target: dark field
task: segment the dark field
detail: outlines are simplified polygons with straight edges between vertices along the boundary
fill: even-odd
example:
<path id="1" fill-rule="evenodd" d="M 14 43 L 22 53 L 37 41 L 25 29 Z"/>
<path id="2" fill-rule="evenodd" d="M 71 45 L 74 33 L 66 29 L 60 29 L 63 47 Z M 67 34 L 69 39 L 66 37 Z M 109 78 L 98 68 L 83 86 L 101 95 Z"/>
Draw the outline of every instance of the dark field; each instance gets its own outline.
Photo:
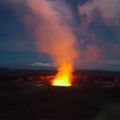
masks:
<path id="1" fill-rule="evenodd" d="M 83 87 L 78 86 L 76 87 L 70 87 L 66 88 L 58 87 L 52 87 L 47 85 L 41 86 L 34 86 L 30 83 L 24 83 L 24 84 L 18 81 L 19 82 L 4 81 L 0 80 L 2 81 L 0 85 L 0 120 L 120 120 L 120 88 L 118 87 L 95 87 L 91 86 Z"/>

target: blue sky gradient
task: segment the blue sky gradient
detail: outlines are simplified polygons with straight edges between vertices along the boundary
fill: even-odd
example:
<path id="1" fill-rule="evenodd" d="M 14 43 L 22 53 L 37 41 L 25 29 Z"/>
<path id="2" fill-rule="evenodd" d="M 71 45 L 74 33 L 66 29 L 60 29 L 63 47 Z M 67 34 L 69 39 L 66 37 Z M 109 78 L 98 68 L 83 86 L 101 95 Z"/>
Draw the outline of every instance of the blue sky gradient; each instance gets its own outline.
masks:
<path id="1" fill-rule="evenodd" d="M 107 24 L 103 19 L 98 10 L 98 12 L 95 16 L 95 20 L 92 20 L 87 26 L 84 34 L 80 35 L 79 31 L 79 27 L 80 27 L 82 23 L 81 24 L 82 17 L 79 13 L 78 6 L 82 6 L 91 0 L 65 0 L 65 2 L 69 7 L 74 17 L 73 29 L 75 30 L 75 33 L 77 37 L 77 44 L 78 50 L 81 54 L 82 51 L 82 58 L 78 58 L 77 62 L 77 66 L 79 66 L 79 68 L 86 69 L 93 69 L 114 70 L 120 70 L 120 41 L 119 37 L 120 33 L 120 24 L 115 25 L 111 23 L 112 24 Z M 28 65 L 39 62 L 42 63 L 51 63 L 52 61 L 50 57 L 41 53 L 39 53 L 36 47 L 36 42 L 32 36 L 31 36 L 29 31 L 26 27 L 24 20 L 23 21 L 24 13 L 23 15 L 25 9 L 23 5 L 19 5 L 17 10 L 21 12 L 16 12 L 16 8 L 14 8 L 7 0 L 3 0 L 1 1 L 0 2 L 0 66 L 21 66 Z M 87 56 L 86 51 L 89 46 L 95 46 L 95 49 L 99 47 L 100 51 L 98 56 L 94 59 L 90 59 L 85 56 Z M 86 61 L 83 59 L 88 59 L 85 63 L 82 61 Z M 81 41 L 82 38 L 82 43 Z"/>

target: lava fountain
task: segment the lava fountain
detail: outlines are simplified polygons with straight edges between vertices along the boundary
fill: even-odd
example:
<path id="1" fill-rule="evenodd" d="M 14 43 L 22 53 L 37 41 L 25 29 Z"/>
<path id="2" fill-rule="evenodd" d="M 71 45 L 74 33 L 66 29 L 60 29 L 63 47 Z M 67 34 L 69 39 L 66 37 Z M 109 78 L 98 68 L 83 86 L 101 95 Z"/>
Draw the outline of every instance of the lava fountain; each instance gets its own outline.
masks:
<path id="1" fill-rule="evenodd" d="M 60 86 L 67 87 L 72 86 L 72 82 L 71 84 L 72 80 L 72 66 L 68 64 L 64 64 L 66 65 L 62 65 L 58 70 L 58 72 L 55 77 L 52 81 L 52 85 L 55 86 Z"/>

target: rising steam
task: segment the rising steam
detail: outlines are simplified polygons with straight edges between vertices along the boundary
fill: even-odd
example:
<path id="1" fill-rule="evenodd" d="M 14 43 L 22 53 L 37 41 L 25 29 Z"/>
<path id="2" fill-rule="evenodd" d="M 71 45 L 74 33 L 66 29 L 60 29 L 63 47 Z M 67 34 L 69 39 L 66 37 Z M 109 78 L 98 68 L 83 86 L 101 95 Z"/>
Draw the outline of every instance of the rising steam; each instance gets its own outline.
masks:
<path id="1" fill-rule="evenodd" d="M 70 26 L 72 22 L 73 18 L 72 13 L 69 8 L 64 2 L 66 0 L 3 0 L 1 1 L 6 1 L 6 4 L 12 5 L 15 9 L 18 16 L 20 20 L 25 18 L 27 22 L 25 23 L 29 26 L 29 30 L 33 33 L 37 40 L 37 47 L 40 53 L 41 52 L 50 55 L 54 61 L 58 66 L 62 66 L 64 65 L 66 67 L 60 67 L 59 70 L 64 69 L 67 67 L 71 73 L 73 70 L 73 65 L 75 60 L 77 56 L 77 52 L 75 48 L 75 45 L 76 39 L 71 26 Z M 108 51 L 108 53 L 112 53 L 113 56 L 116 55 L 117 60 L 120 53 L 120 44 L 119 40 L 120 32 L 120 11 L 120 0 L 86 0 L 88 1 L 81 5 L 78 5 L 78 10 L 80 14 L 77 15 L 81 18 L 80 20 L 80 24 L 79 29 L 75 30 L 77 31 L 79 36 L 78 41 L 77 41 L 80 48 L 81 53 L 80 54 L 80 60 L 81 64 L 86 63 L 92 62 L 96 61 L 101 60 L 102 57 L 101 53 L 105 51 Z M 115 31 L 118 36 L 117 44 L 105 44 L 105 40 L 100 38 L 92 31 L 90 31 L 89 27 L 90 23 L 95 21 L 99 23 L 96 18 L 98 18 L 96 17 L 100 16 L 101 21 L 105 23 L 102 24 L 112 25 L 113 23 L 115 26 L 116 31 Z"/>
<path id="2" fill-rule="evenodd" d="M 70 26 L 72 15 L 71 15 L 69 10 L 66 5 L 59 1 L 38 0 L 37 0 L 27 0 L 28 4 L 30 8 L 34 14 L 37 20 L 37 22 L 35 28 L 35 35 L 38 41 L 37 44 L 37 46 L 40 52 L 47 54 L 51 56 L 55 63 L 57 63 L 59 67 L 58 72 L 55 79 L 52 84 L 54 85 L 61 86 L 70 86 L 71 84 L 71 74 L 73 70 L 73 66 L 77 53 L 75 47 L 75 39 L 76 39 L 72 30 Z"/>
<path id="3" fill-rule="evenodd" d="M 36 16 L 36 18 L 38 21 L 36 24 L 35 28 L 35 32 L 34 32 L 38 40 L 37 45 L 40 52 L 45 53 L 52 56 L 53 60 L 60 66 L 64 64 L 73 64 L 76 57 L 75 42 L 75 37 L 71 28 L 68 24 L 66 19 L 64 19 L 65 17 L 60 11 L 60 10 L 62 6 L 62 10 L 64 10 L 68 17 L 72 17 L 70 15 L 69 9 L 68 11 L 67 7 L 68 6 L 64 7 L 61 2 L 61 5 L 56 2 L 45 0 L 27 0 L 27 2 L 32 11 Z"/>

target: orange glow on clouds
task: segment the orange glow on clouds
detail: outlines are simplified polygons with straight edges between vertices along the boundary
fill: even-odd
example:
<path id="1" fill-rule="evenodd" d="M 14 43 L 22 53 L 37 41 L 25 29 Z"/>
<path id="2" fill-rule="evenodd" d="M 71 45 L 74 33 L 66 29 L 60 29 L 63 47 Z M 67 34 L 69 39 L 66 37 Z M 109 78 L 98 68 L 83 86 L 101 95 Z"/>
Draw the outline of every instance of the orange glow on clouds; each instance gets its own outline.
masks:
<path id="1" fill-rule="evenodd" d="M 36 43 L 39 52 L 51 56 L 51 57 L 55 64 L 57 64 L 59 67 L 58 72 L 56 76 L 53 80 L 52 83 L 53 86 L 71 86 L 71 79 L 72 75 L 73 67 L 75 63 L 75 60 L 77 56 L 77 51 L 75 46 L 76 40 L 76 36 L 74 33 L 72 26 L 69 23 L 68 25 L 69 21 L 71 24 L 73 18 L 74 18 L 68 6 L 62 1 L 58 1 L 38 0 L 27 0 L 29 6 L 31 10 L 35 17 L 33 18 L 36 20 L 34 24 L 32 25 L 35 25 L 34 28 L 35 29 L 33 34 L 34 34 L 37 41 L 37 45 Z M 62 14 L 64 13 L 65 15 Z"/>

